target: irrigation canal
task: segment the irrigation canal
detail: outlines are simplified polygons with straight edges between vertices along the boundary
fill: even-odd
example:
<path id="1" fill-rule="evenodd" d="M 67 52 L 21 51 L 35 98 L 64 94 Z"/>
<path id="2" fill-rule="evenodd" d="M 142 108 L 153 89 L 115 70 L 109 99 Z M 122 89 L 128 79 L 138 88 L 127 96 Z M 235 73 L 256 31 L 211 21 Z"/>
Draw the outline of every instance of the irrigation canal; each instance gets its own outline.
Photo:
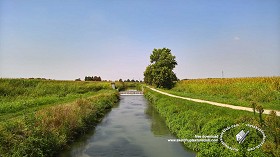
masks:
<path id="1" fill-rule="evenodd" d="M 79 139 L 67 150 L 58 155 L 61 157 L 195 157 L 195 152 L 185 149 L 181 143 L 168 142 L 167 139 L 175 138 L 169 131 L 163 120 L 155 110 L 142 95 L 120 95 L 121 99 L 117 106 L 108 113 L 97 127 Z"/>

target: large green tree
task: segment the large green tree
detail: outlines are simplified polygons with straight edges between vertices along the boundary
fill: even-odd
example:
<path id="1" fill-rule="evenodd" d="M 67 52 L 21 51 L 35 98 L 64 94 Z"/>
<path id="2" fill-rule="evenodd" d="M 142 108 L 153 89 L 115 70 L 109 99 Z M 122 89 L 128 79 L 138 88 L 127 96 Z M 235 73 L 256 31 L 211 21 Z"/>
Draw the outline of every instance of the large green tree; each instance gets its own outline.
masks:
<path id="1" fill-rule="evenodd" d="M 151 64 L 147 66 L 145 71 L 144 74 L 144 82 L 150 85 L 153 85 L 159 88 L 163 87 L 164 88 L 172 88 L 174 84 L 174 81 L 178 81 L 176 75 L 173 71 L 173 70 L 177 64 L 175 58 L 176 57 L 171 54 L 171 50 L 167 48 L 164 48 L 160 49 L 154 49 L 151 55 L 150 56 L 150 60 Z"/>

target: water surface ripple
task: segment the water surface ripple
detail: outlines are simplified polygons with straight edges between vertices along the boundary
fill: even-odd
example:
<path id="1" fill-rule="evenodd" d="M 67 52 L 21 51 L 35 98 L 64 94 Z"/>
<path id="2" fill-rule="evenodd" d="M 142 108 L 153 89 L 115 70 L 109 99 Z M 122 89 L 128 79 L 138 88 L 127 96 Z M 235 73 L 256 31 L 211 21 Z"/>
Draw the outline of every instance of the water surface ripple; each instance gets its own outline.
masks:
<path id="1" fill-rule="evenodd" d="M 143 96 L 120 96 L 121 99 L 117 106 L 105 116 L 101 123 L 92 131 L 85 135 L 70 147 L 70 149 L 63 152 L 58 156 L 63 157 L 194 157 L 195 153 L 185 149 L 180 143 L 172 143 L 167 141 L 167 139 L 174 138 L 169 131 L 163 120 L 159 115 Z"/>

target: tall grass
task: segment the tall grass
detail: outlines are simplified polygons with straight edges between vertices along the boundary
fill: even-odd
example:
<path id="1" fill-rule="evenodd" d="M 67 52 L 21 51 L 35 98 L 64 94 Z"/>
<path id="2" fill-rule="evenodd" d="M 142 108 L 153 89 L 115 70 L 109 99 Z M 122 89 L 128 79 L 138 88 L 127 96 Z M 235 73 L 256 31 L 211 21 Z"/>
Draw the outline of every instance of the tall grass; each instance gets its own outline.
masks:
<path id="1" fill-rule="evenodd" d="M 36 157 L 43 156 L 53 156 L 62 149 L 77 136 L 85 131 L 89 128 L 96 125 L 100 119 L 104 116 L 105 112 L 113 106 L 118 100 L 118 94 L 116 90 L 112 90 L 109 82 L 85 82 L 63 81 L 16 79 L 0 79 L 0 156 L 32 156 Z"/>
<path id="2" fill-rule="evenodd" d="M 226 148 L 220 142 L 200 143 L 184 143 L 185 146 L 193 150 L 198 151 L 198 156 L 233 156 L 237 157 L 242 156 L 280 156 L 279 144 L 280 138 L 280 118 L 274 114 L 264 116 L 265 121 L 264 124 L 260 122 L 258 116 L 246 111 L 241 111 L 199 103 L 175 98 L 163 95 L 146 88 L 145 93 L 146 98 L 150 101 L 164 119 L 171 132 L 181 139 L 194 139 L 194 135 L 220 135 L 223 129 L 224 129 L 235 124 L 249 124 L 257 126 L 265 131 L 266 136 L 266 140 L 262 147 L 253 151 L 246 151 L 245 148 L 255 146 L 260 143 L 260 142 L 263 137 L 254 129 L 250 129 L 250 134 L 242 146 L 245 146 L 239 150 L 245 150 L 236 152 Z M 228 133 L 227 137 L 231 137 L 224 139 L 227 143 L 231 144 L 235 147 L 241 147 L 235 140 L 235 136 L 240 130 L 231 129 Z"/>
<path id="3" fill-rule="evenodd" d="M 110 89 L 110 83 L 108 82 L 99 82 L 71 81 L 56 81 L 52 80 L 20 79 L 0 79 L 0 95 L 1 97 L 12 98 L 12 99 L 20 97 L 37 97 L 49 95 L 55 95 L 64 96 L 68 94 L 75 93 L 85 93 L 91 91 L 97 91 L 101 89 Z"/>
<path id="4" fill-rule="evenodd" d="M 42 106 L 72 101 L 78 98 L 92 95 L 94 93 L 102 89 L 111 89 L 109 82 L 86 82 L 76 81 L 78 82 L 70 81 L 61 81 L 45 80 L 41 80 L 31 79 L 33 80 L 25 79 L 0 79 L 0 115 L 1 113 L 0 120 L 5 119 L 7 114 L 14 114 L 18 112 L 21 112 L 25 110 L 30 110 L 30 108 L 37 108 Z"/>
<path id="5" fill-rule="evenodd" d="M 36 157 L 41 156 L 53 156 L 62 149 L 78 135 L 82 133 L 92 126 L 96 125 L 107 109 L 111 108 L 118 99 L 117 92 L 110 90 L 104 90 L 103 92 L 91 97 L 84 99 L 80 99 L 74 102 L 50 107 L 43 109 L 27 115 L 23 118 L 19 118 L 0 124 L 0 137 L 1 135 L 0 144 L 0 153 L 4 156 L 32 156 Z"/>
<path id="6" fill-rule="evenodd" d="M 237 105 L 251 107 L 252 101 L 262 106 L 267 109 L 271 109 L 280 110 L 280 77 L 257 77 L 255 78 L 241 78 L 209 79 L 203 79 L 185 80 L 178 82 L 174 88 L 169 91 L 170 92 L 178 95 L 191 97 L 198 98 L 215 101 Z"/>

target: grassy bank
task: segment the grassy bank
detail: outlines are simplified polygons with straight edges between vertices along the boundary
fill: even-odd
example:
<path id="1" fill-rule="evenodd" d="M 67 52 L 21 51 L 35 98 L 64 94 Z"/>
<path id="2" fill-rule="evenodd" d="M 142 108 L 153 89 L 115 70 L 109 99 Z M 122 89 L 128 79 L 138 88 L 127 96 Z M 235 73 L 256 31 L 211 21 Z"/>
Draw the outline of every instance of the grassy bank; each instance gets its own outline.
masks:
<path id="1" fill-rule="evenodd" d="M 84 82 L 62 81 L 33 80 L 13 79 L 0 79 L 0 83 L 1 102 L 0 106 L 1 110 L 0 133 L 0 155 L 5 156 L 53 156 L 59 151 L 67 146 L 77 136 L 85 131 L 89 128 L 95 126 L 104 115 L 118 100 L 118 95 L 115 90 L 111 90 L 110 83 L 104 82 Z"/>
<path id="2" fill-rule="evenodd" d="M 253 151 L 248 151 L 245 149 L 256 145 L 262 141 L 263 137 L 257 130 L 242 126 L 240 128 L 232 129 L 226 132 L 223 139 L 229 146 L 239 149 L 239 151 L 233 151 L 222 145 L 220 140 L 217 142 L 204 142 L 199 143 L 195 142 L 185 142 L 184 145 L 189 148 L 198 152 L 198 156 L 280 156 L 280 147 L 279 143 L 280 139 L 280 119 L 273 114 L 266 116 L 262 114 L 261 118 L 253 113 L 244 111 L 239 111 L 226 108 L 218 107 L 206 104 L 192 102 L 190 101 L 174 98 L 163 95 L 146 88 L 145 93 L 146 97 L 158 111 L 162 117 L 164 117 L 165 121 L 171 132 L 181 139 L 194 139 L 196 135 L 204 136 L 211 135 L 220 135 L 223 129 L 224 129 L 235 124 L 250 124 L 258 127 L 264 130 L 266 137 L 265 142 L 260 149 L 256 149 Z M 242 145 L 238 144 L 235 139 L 235 135 L 242 129 L 249 130 L 250 134 Z"/>
<path id="3" fill-rule="evenodd" d="M 165 90 L 172 94 L 182 96 L 207 100 L 230 104 L 239 106 L 252 107 L 252 101 L 259 105 L 261 105 L 266 109 L 280 110 L 280 77 L 257 77 L 253 78 L 241 78 L 209 79 L 205 79 L 183 80 L 176 83 L 175 87 L 170 90 Z"/>
<path id="4" fill-rule="evenodd" d="M 43 107 L 74 101 L 75 99 L 88 97 L 92 95 L 102 89 L 111 89 L 109 82 L 86 82 L 62 81 L 27 79 L 0 79 L 0 120 L 6 120 L 22 114 L 27 110 L 29 111 L 37 109 L 41 109 Z"/>

